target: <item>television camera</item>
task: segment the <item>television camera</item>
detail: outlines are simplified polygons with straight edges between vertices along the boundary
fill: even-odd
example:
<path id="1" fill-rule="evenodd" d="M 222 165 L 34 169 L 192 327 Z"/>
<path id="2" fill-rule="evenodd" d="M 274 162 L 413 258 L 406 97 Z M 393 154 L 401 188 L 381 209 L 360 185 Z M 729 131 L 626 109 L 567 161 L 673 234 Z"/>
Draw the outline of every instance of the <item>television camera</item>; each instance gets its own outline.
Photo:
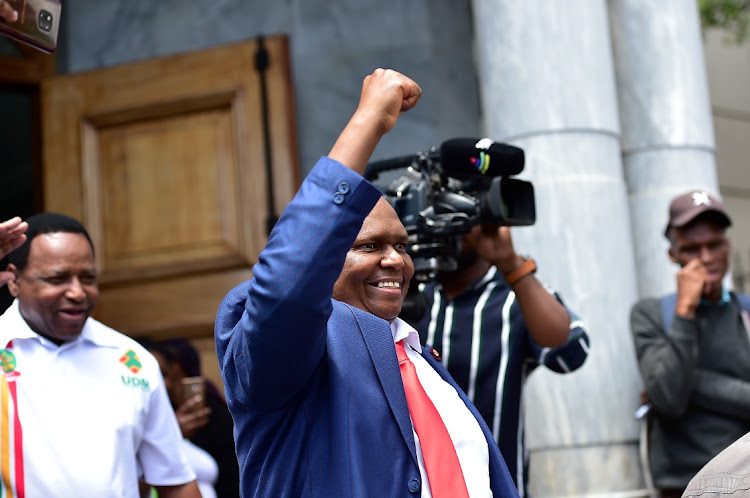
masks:
<path id="1" fill-rule="evenodd" d="M 443 142 L 440 146 L 412 155 L 371 162 L 365 172 L 365 177 L 374 182 L 383 172 L 405 168 L 404 173 L 383 189 L 385 197 L 393 207 L 407 230 L 409 241 L 407 249 L 415 265 L 415 282 L 425 282 L 435 279 L 438 273 L 455 271 L 458 267 L 458 259 L 461 249 L 461 237 L 477 225 L 488 224 L 510 226 L 526 226 L 535 224 L 535 203 L 532 183 L 509 177 L 522 172 L 525 160 L 523 149 L 487 139 L 455 138 Z"/>

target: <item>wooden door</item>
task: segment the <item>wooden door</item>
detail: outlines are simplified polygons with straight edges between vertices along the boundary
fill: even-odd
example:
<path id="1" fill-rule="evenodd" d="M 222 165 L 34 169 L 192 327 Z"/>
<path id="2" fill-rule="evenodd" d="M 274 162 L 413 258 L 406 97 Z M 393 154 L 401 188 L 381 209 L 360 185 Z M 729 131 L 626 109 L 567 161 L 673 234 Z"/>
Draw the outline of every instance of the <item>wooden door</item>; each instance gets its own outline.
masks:
<path id="1" fill-rule="evenodd" d="M 94 317 L 128 335 L 211 337 L 218 303 L 233 286 L 250 277 L 252 267 L 267 238 L 268 200 L 266 153 L 273 159 L 273 193 L 275 213 L 280 213 L 296 191 L 298 178 L 287 40 L 280 36 L 263 40 L 270 60 L 266 75 L 268 125 L 265 129 L 260 73 L 255 68 L 258 40 L 49 79 L 42 83 L 44 210 L 65 213 L 84 221 L 95 244 L 101 296 Z"/>

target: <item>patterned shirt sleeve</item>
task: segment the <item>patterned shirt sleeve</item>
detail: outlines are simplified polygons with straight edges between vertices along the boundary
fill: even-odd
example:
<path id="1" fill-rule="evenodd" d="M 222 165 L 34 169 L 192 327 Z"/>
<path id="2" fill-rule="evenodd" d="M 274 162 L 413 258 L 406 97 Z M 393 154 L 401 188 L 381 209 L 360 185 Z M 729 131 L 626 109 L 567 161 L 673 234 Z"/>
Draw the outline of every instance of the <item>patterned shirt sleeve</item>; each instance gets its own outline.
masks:
<path id="1" fill-rule="evenodd" d="M 568 338 L 565 344 L 554 348 L 544 347 L 538 345 L 529 337 L 529 341 L 534 355 L 539 364 L 543 364 L 548 368 L 557 373 L 567 373 L 578 369 L 585 361 L 588 355 L 590 342 L 582 320 L 571 310 L 565 307 L 570 316 L 570 330 Z M 558 294 L 551 291 L 563 306 L 565 306 L 562 300 Z"/>

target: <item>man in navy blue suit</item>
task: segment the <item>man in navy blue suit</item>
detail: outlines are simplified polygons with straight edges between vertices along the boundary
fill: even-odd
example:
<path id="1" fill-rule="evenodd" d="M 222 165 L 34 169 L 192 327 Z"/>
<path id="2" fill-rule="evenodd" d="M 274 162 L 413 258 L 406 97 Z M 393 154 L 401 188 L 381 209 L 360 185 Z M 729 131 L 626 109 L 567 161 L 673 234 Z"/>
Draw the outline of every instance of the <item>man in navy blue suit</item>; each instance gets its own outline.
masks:
<path id="1" fill-rule="evenodd" d="M 362 177 L 369 158 L 382 136 L 393 128 L 400 114 L 414 107 L 422 92 L 416 83 L 396 71 L 379 69 L 364 79 L 359 106 L 329 153 L 312 170 L 274 228 L 250 280 L 230 291 L 220 306 L 216 323 L 216 345 L 228 403 L 235 422 L 235 436 L 243 496 L 274 497 L 431 497 L 445 496 L 444 486 L 433 474 L 428 478 L 423 449 L 431 444 L 432 433 L 416 432 L 410 417 L 395 344 L 406 354 L 422 387 L 439 413 L 461 466 L 455 466 L 469 497 L 518 496 L 498 448 L 483 419 L 440 363 L 421 347 L 416 331 L 397 317 L 415 269 L 406 251 L 407 234 L 397 215 L 378 190 Z"/>

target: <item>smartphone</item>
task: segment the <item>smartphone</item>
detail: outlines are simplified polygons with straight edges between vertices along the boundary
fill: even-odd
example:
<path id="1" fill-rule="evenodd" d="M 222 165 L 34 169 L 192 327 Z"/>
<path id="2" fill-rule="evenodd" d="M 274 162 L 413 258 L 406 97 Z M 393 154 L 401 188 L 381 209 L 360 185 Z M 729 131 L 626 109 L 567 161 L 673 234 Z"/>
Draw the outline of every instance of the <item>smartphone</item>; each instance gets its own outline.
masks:
<path id="1" fill-rule="evenodd" d="M 61 7 L 60 0 L 16 0 L 9 3 L 18 13 L 18 19 L 14 22 L 7 22 L 0 20 L 0 33 L 26 44 L 46 53 L 53 53 L 56 49 Z"/>
<path id="2" fill-rule="evenodd" d="M 200 407 L 205 407 L 205 381 L 203 377 L 197 376 L 199 377 L 186 377 L 181 380 L 183 392 L 183 401 L 194 397 L 200 394 Z"/>

